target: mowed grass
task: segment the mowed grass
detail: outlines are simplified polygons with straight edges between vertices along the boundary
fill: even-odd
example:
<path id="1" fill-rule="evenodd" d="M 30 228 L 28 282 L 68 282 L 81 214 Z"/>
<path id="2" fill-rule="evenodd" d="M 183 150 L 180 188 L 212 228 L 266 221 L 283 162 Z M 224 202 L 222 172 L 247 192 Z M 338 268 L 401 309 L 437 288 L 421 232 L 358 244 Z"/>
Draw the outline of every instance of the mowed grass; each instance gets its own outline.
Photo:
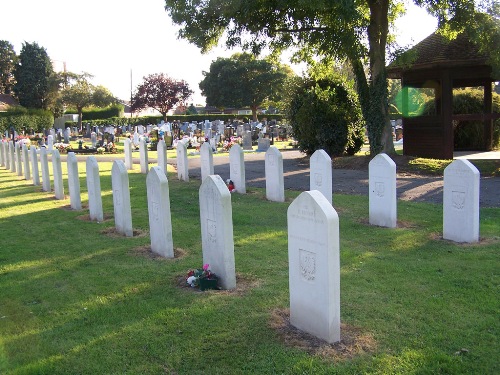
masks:
<path id="1" fill-rule="evenodd" d="M 173 260 L 159 259 L 148 252 L 149 234 L 145 175 L 140 174 L 138 165 L 129 173 L 133 223 L 138 235 L 132 238 L 109 235 L 114 226 L 111 187 L 111 162 L 99 162 L 104 210 L 108 219 L 101 223 L 86 221 L 87 210 L 71 211 L 68 199 L 61 201 L 0 167 L 0 374 L 394 374 L 499 374 L 500 299 L 499 288 L 500 209 L 481 209 L 480 243 L 464 245 L 442 240 L 442 208 L 438 205 L 398 201 L 399 228 L 391 229 L 368 226 L 368 197 L 334 195 L 334 205 L 340 217 L 341 279 L 341 322 L 371 344 L 350 354 L 337 345 L 332 352 L 312 353 L 285 339 L 274 323 L 277 310 L 284 312 L 289 305 L 286 214 L 289 204 L 300 192 L 286 191 L 286 203 L 267 202 L 264 190 L 251 188 L 247 195 L 231 195 L 237 276 L 247 286 L 234 293 L 214 291 L 203 293 L 179 286 L 179 281 L 189 269 L 202 266 L 202 257 L 198 191 L 201 181 L 181 182 L 170 172 L 169 181 L 174 244 L 181 256 Z M 87 204 L 84 162 L 79 165 L 83 204 Z M 68 196 L 66 165 L 63 161 L 65 191 Z"/>

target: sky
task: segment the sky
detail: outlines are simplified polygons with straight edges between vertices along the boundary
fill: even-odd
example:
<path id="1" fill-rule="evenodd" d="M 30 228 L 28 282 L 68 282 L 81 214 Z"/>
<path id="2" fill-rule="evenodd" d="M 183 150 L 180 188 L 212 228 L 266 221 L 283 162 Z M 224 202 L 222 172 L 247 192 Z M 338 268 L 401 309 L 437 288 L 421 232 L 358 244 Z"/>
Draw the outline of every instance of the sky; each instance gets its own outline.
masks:
<path id="1" fill-rule="evenodd" d="M 177 80 L 185 80 L 194 92 L 190 103 L 205 105 L 205 100 L 199 89 L 199 83 L 203 78 L 202 71 L 209 71 L 210 63 L 218 57 L 228 57 L 237 51 L 219 47 L 204 55 L 196 46 L 177 38 L 178 27 L 173 24 L 164 8 L 164 0 L 78 0 L 16 0 L 2 3 L 2 20 L 0 24 L 0 40 L 6 40 L 12 44 L 16 53 L 20 54 L 23 42 L 36 43 L 41 47 L 45 48 L 49 56 L 55 63 L 56 69 L 61 70 L 64 62 L 67 70 L 76 73 L 87 72 L 94 76 L 92 83 L 105 86 L 116 96 L 123 100 L 129 100 L 131 89 L 135 90 L 144 76 L 155 73 L 164 73 Z M 398 38 L 399 45 L 415 44 L 436 30 L 436 21 L 423 10 L 410 5 L 408 14 L 396 23 Z M 300 75 L 304 66 L 297 66 L 293 69 Z"/>

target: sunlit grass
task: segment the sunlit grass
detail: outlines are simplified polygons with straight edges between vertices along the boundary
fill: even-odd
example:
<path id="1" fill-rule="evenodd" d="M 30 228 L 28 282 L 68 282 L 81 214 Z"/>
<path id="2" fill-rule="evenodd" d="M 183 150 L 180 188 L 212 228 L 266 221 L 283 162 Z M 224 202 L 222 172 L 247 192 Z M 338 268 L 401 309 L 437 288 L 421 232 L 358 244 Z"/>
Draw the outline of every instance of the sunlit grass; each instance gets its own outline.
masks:
<path id="1" fill-rule="evenodd" d="M 326 359 L 284 342 L 270 324 L 274 309 L 288 308 L 287 207 L 300 192 L 286 191 L 286 203 L 267 202 L 264 190 L 252 188 L 248 195 L 232 195 L 236 269 L 240 280 L 256 281 L 242 293 L 195 292 L 177 285 L 188 269 L 201 266 L 202 259 L 198 201 L 199 180 L 182 183 L 170 172 L 169 179 L 174 245 L 184 256 L 171 260 L 154 258 L 145 249 L 150 245 L 145 177 L 137 168 L 129 173 L 133 226 L 144 234 L 131 238 L 108 236 L 106 231 L 114 226 L 110 174 L 112 163 L 100 161 L 103 207 L 108 219 L 101 223 L 82 220 L 88 210 L 74 211 L 69 209 L 69 197 L 61 201 L 12 173 L 0 168 L 0 355 L 0 374 L 99 374 L 103 373 L 252 374 L 284 373 L 291 374 L 343 374 L 432 373 L 491 374 L 500 372 L 496 351 L 499 345 L 499 285 L 500 208 L 481 209 L 480 243 L 463 245 L 441 240 L 442 211 L 439 205 L 398 201 L 399 228 L 393 229 L 368 226 L 368 199 L 363 196 L 335 195 L 334 202 L 340 221 L 341 277 L 341 323 L 359 329 L 360 335 L 373 338 L 374 346 L 368 353 Z M 80 185 L 84 207 L 88 204 L 84 163 L 79 163 Z M 65 191 L 68 196 L 67 181 L 64 177 Z M 61 163 L 66 177 L 66 163 Z"/>

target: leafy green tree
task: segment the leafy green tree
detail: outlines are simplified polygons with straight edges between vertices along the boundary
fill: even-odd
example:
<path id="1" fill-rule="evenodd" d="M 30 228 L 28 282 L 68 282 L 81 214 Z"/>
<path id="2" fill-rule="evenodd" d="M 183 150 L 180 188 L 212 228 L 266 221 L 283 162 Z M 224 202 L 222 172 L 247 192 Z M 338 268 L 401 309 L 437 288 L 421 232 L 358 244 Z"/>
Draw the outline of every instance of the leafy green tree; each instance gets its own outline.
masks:
<path id="1" fill-rule="evenodd" d="M 97 107 L 104 107 L 117 102 L 117 100 L 108 89 L 102 86 L 95 86 L 89 82 L 92 76 L 86 73 L 77 76 L 76 81 L 67 85 L 61 92 L 61 100 L 64 105 L 76 108 L 79 117 L 78 120 L 78 127 L 82 128 L 82 114 L 83 108 L 94 106 Z"/>
<path id="2" fill-rule="evenodd" d="M 35 42 L 33 43 L 24 43 L 19 56 L 19 61 L 14 72 L 16 83 L 14 87 L 14 91 L 21 105 L 27 108 L 32 108 L 47 109 L 49 104 L 50 85 L 49 81 L 53 71 L 52 65 L 49 57 L 45 49 Z"/>
<path id="3" fill-rule="evenodd" d="M 249 106 L 252 111 L 253 120 L 257 121 L 257 108 L 269 99 L 275 99 L 279 97 L 280 91 L 286 77 L 291 71 L 275 63 L 265 60 L 260 60 L 247 53 L 237 53 L 228 58 L 219 58 L 211 63 L 209 72 L 203 72 L 204 77 L 199 86 L 203 94 L 207 99 L 207 105 L 220 108 L 233 107 L 242 107 Z"/>
<path id="4" fill-rule="evenodd" d="M 183 80 L 176 80 L 162 73 L 158 74 L 152 74 L 143 78 L 143 82 L 138 87 L 132 99 L 132 110 L 137 111 L 149 107 L 156 109 L 162 114 L 164 122 L 166 121 L 168 112 L 178 104 L 184 104 L 188 98 L 192 95 L 193 91 L 189 89 L 188 84 Z"/>
<path id="5" fill-rule="evenodd" d="M 272 0 L 222 1 L 218 0 L 192 1 L 165 0 L 167 11 L 174 22 L 181 26 L 179 35 L 206 51 L 217 44 L 224 35 L 228 47 L 240 45 L 258 54 L 265 46 L 277 52 L 292 46 L 299 48 L 298 59 L 310 61 L 317 57 L 328 60 L 348 60 L 356 79 L 356 87 L 363 114 L 367 124 L 371 153 L 394 152 L 391 128 L 387 109 L 386 48 L 393 39 L 389 32 L 393 20 L 404 11 L 403 1 L 395 0 L 363 0 L 359 1 L 303 0 L 276 1 Z M 483 48 L 496 53 L 494 60 L 499 61 L 498 37 L 489 37 L 498 34 L 498 0 L 482 0 L 478 4 L 473 0 L 414 0 L 415 4 L 425 8 L 438 19 L 441 29 L 449 35 L 467 28 Z M 489 11 L 494 17 L 485 16 L 477 11 Z M 369 67 L 367 75 L 365 71 L 365 65 Z"/>
<path id="6" fill-rule="evenodd" d="M 7 41 L 0 40 L 0 93 L 7 94 L 13 93 L 14 83 L 15 85 L 14 71 L 17 64 L 18 58 L 15 52 L 12 44 Z"/>

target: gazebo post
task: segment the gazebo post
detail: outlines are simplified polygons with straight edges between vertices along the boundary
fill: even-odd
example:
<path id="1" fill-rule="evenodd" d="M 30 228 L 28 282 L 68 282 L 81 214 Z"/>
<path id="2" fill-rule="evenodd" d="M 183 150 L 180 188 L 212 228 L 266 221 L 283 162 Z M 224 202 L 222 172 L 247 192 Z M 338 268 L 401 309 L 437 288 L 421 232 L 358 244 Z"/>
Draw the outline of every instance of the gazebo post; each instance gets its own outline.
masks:
<path id="1" fill-rule="evenodd" d="M 493 119 L 490 117 L 484 120 L 483 133 L 484 147 L 485 151 L 492 151 L 492 145 L 493 141 L 492 137 L 493 131 Z M 483 83 L 484 91 L 484 112 L 487 116 L 492 114 L 492 86 L 491 82 L 486 81 Z"/>

